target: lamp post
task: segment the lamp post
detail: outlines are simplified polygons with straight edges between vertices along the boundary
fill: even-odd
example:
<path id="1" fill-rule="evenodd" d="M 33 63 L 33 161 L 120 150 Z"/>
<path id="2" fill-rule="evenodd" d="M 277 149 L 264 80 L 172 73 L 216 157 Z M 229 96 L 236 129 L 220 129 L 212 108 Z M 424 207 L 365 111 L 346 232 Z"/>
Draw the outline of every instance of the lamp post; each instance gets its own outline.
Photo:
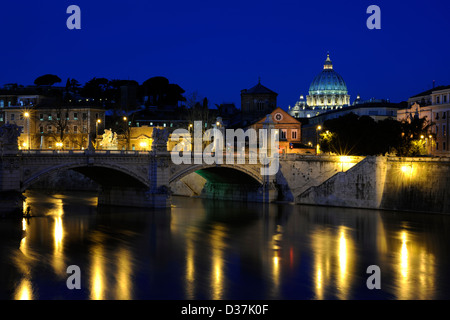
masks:
<path id="1" fill-rule="evenodd" d="M 25 112 L 24 115 L 25 119 L 26 117 L 27 127 L 27 140 L 28 150 L 30 150 L 30 131 L 29 120 L 30 114 L 29 112 Z"/>
<path id="2" fill-rule="evenodd" d="M 323 130 L 321 129 L 323 128 L 319 125 L 318 127 L 317 125 L 316 132 L 316 153 L 319 154 L 319 131 Z"/>
<path id="3" fill-rule="evenodd" d="M 96 146 L 97 148 L 98 138 L 98 126 L 101 122 L 101 119 L 97 119 L 96 124 Z"/>
<path id="4" fill-rule="evenodd" d="M 128 119 L 125 115 L 123 118 L 124 123 L 125 121 L 126 129 L 126 150 L 130 149 L 129 148 L 129 141 L 130 135 L 129 128 Z"/>

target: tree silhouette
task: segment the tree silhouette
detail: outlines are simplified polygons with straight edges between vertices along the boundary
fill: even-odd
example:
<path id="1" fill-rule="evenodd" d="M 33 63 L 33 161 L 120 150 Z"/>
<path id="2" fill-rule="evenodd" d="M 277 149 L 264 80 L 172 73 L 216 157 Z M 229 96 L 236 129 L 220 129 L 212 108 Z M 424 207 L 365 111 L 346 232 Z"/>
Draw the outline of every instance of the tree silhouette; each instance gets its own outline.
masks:
<path id="1" fill-rule="evenodd" d="M 60 83 L 61 81 L 61 80 L 58 76 L 50 74 L 46 74 L 35 79 L 34 84 L 36 84 L 38 86 L 42 86 L 47 85 L 51 86 L 55 84 L 56 83 Z"/>

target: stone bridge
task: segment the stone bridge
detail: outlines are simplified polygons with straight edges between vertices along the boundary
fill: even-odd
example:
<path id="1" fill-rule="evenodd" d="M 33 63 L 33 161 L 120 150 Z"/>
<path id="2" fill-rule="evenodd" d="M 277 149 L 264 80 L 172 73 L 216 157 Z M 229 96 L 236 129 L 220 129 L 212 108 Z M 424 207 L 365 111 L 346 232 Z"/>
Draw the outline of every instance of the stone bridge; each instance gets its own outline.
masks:
<path id="1" fill-rule="evenodd" d="M 203 162 L 190 164 L 174 164 L 168 151 L 152 151 L 148 152 L 111 150 L 107 151 L 86 150 L 82 151 L 30 150 L 19 150 L 12 152 L 2 152 L 0 162 L 0 203 L 2 211 L 21 210 L 23 199 L 22 193 L 39 180 L 49 175 L 68 170 L 74 170 L 88 177 L 101 186 L 98 204 L 145 207 L 170 207 L 172 190 L 179 191 L 180 186 L 189 190 L 197 189 L 200 191 L 185 195 L 192 195 L 209 198 L 264 202 L 271 202 L 276 200 L 295 201 L 296 197 L 309 188 L 320 184 L 338 172 L 342 171 L 359 162 L 362 158 L 352 158 L 344 162 L 338 157 L 327 157 L 288 155 L 280 158 L 280 169 L 276 175 L 268 176 L 261 175 L 261 163 L 251 164 L 247 161 L 242 164 L 207 164 Z M 195 185 L 200 179 L 204 182 L 199 185 Z M 197 179 L 189 178 L 196 175 Z"/>

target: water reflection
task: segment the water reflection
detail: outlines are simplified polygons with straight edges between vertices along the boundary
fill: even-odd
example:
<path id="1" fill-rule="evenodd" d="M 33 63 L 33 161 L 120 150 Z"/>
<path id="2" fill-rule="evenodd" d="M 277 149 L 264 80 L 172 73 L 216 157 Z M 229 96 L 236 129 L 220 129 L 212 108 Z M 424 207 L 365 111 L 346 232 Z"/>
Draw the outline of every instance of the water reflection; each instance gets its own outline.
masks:
<path id="1" fill-rule="evenodd" d="M 175 198 L 172 210 L 159 212 L 118 208 L 108 211 L 98 211 L 91 197 L 60 196 L 30 197 L 26 204 L 31 205 L 34 218 L 17 221 L 16 229 L 26 235 L 14 241 L 0 241 L 2 255 L 1 274 L 10 274 L 14 284 L 4 290 L 10 293 L 12 299 L 69 299 L 76 298 L 100 300 L 105 299 L 353 299 L 361 298 L 424 299 L 448 298 L 450 292 L 448 271 L 450 259 L 447 253 L 450 248 L 450 216 L 399 214 L 372 211 L 280 205 L 269 205 L 266 212 L 257 204 L 225 203 L 195 199 Z M 72 264 L 79 265 L 82 272 L 82 291 L 65 290 L 66 268 Z M 382 274 L 382 290 L 378 292 L 368 290 L 365 284 L 367 265 L 379 264 Z M 1 228 L 8 230 L 8 226 L 4 224 Z"/>
<path id="2" fill-rule="evenodd" d="M 397 297 L 402 300 L 417 299 L 433 299 L 433 293 L 435 290 L 435 262 L 434 253 L 428 252 L 423 243 L 418 242 L 416 238 L 407 230 L 402 230 L 399 234 L 399 238 L 401 242 L 397 255 L 399 268 L 397 270 L 397 275 L 396 279 L 397 285 Z"/>
<path id="3" fill-rule="evenodd" d="M 31 282 L 29 279 L 22 279 L 17 289 L 16 290 L 14 298 L 16 300 L 32 300 L 33 298 L 33 292 Z"/>
<path id="4" fill-rule="evenodd" d="M 219 224 L 215 225 L 211 231 L 210 240 L 211 249 L 212 253 L 211 258 L 212 265 L 211 272 L 211 293 L 212 291 L 211 299 L 216 300 L 223 299 L 224 289 L 224 261 L 225 239 L 227 232 L 227 228 L 223 225 Z"/>

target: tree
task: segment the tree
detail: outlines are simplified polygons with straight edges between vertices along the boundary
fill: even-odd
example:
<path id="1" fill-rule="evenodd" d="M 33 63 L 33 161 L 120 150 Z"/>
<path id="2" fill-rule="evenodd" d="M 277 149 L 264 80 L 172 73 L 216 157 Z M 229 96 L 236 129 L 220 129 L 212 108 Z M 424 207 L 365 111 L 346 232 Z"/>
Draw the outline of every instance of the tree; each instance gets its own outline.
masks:
<path id="1" fill-rule="evenodd" d="M 434 123 L 428 120 L 427 117 L 420 118 L 416 116 L 412 116 L 411 113 L 408 118 L 400 122 L 401 130 L 401 137 L 400 144 L 397 151 L 400 156 L 415 156 L 422 155 L 426 154 L 425 142 L 423 138 L 428 136 Z"/>
<path id="2" fill-rule="evenodd" d="M 50 74 L 46 74 L 35 79 L 34 84 L 36 84 L 38 86 L 42 86 L 47 85 L 51 86 L 55 84 L 56 83 L 60 83 L 61 81 L 61 80 L 58 76 Z"/>
<path id="3" fill-rule="evenodd" d="M 181 95 L 185 92 L 181 87 L 176 84 L 170 84 L 168 78 L 158 76 L 147 79 L 142 85 L 141 88 L 141 92 L 142 96 L 148 97 L 146 102 L 146 106 L 155 106 L 162 107 L 166 105 L 171 105 L 173 106 L 178 104 L 178 101 L 183 101 L 187 100 Z"/>
<path id="4" fill-rule="evenodd" d="M 95 104 L 99 104 L 103 105 L 104 101 L 107 97 L 106 92 L 109 87 L 109 80 L 105 78 L 98 78 L 94 77 L 94 78 L 88 81 L 80 91 L 80 95 L 81 95 L 86 98 L 92 98 L 97 103 Z"/>
<path id="5" fill-rule="evenodd" d="M 402 122 L 388 118 L 377 122 L 368 116 L 358 116 L 355 114 L 351 113 L 335 119 L 328 120 L 324 123 L 320 146 L 322 151 L 343 155 L 382 155 L 388 153 L 394 153 L 400 156 L 412 156 L 426 154 L 425 143 L 422 137 L 427 136 L 430 128 L 432 124 L 424 118 L 421 119 L 412 117 Z"/>
<path id="6" fill-rule="evenodd" d="M 55 142 L 59 142 L 63 143 L 67 137 L 71 132 L 69 116 L 69 111 L 70 111 L 69 107 L 57 106 L 50 115 L 52 117 L 48 120 L 48 124 L 55 128 L 49 135 Z"/>

